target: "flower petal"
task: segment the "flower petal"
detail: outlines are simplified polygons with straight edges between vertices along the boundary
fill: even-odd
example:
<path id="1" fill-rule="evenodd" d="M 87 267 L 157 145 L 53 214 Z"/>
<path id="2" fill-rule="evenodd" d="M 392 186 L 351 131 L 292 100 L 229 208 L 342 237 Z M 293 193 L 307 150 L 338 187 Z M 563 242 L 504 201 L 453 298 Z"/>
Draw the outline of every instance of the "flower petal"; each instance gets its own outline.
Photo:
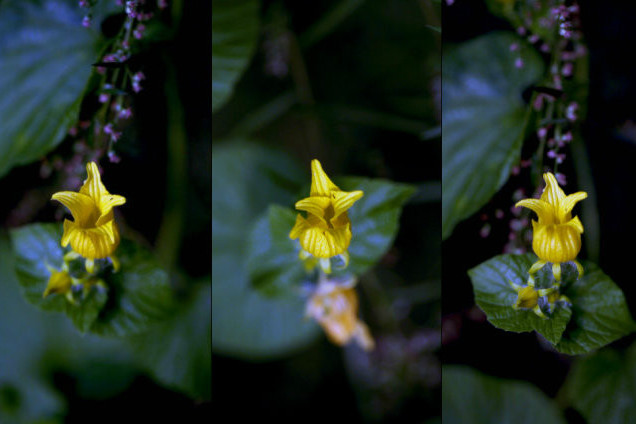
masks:
<path id="1" fill-rule="evenodd" d="M 550 172 L 543 174 L 544 179 L 546 183 L 546 186 L 540 199 L 545 202 L 546 202 L 555 207 L 557 207 L 562 199 L 565 198 L 565 194 L 559 186 L 556 177 Z"/>
<path id="2" fill-rule="evenodd" d="M 96 204 L 90 197 L 85 194 L 67 191 L 55 193 L 52 197 L 52 200 L 56 200 L 60 202 L 69 209 L 75 220 L 81 227 L 83 227 L 91 225 L 99 214 L 99 211 Z"/>
<path id="3" fill-rule="evenodd" d="M 327 230 L 316 227 L 312 227 L 303 232 L 299 238 L 302 248 L 310 253 L 314 256 L 320 258 L 330 258 L 343 252 L 347 249 L 351 238 L 350 226 L 340 228 Z"/>
<path id="4" fill-rule="evenodd" d="M 515 207 L 525 207 L 530 209 L 536 213 L 542 223 L 552 223 L 554 220 L 554 208 L 543 200 L 539 199 L 530 198 L 518 201 L 515 205 Z"/>
<path id="5" fill-rule="evenodd" d="M 584 228 L 578 216 L 576 216 L 564 224 L 571 227 L 578 231 L 578 232 L 582 234 L 584 232 Z"/>
<path id="6" fill-rule="evenodd" d="M 305 211 L 319 218 L 326 223 L 324 219 L 325 215 L 325 211 L 331 204 L 331 199 L 324 197 L 309 197 L 303 199 L 299 201 L 295 204 L 296 209 Z"/>
<path id="7" fill-rule="evenodd" d="M 335 214 L 333 215 L 336 217 L 346 211 L 358 200 L 364 195 L 363 191 L 357 190 L 350 192 L 338 191 L 332 193 L 334 209 Z"/>
<path id="8" fill-rule="evenodd" d="M 66 238 L 67 243 L 70 242 L 72 249 L 87 259 L 100 259 L 108 257 L 114 252 L 118 245 L 120 239 L 118 230 L 114 221 L 110 221 L 103 226 L 88 229 L 76 228 L 63 237 L 63 242 Z"/>
<path id="9" fill-rule="evenodd" d="M 101 177 L 96 162 L 91 162 L 86 165 L 88 175 L 83 185 L 80 189 L 80 193 L 84 194 L 91 197 L 95 202 L 97 204 L 105 194 L 109 194 L 101 181 Z"/>
<path id="10" fill-rule="evenodd" d="M 562 222 L 566 221 L 569 217 L 568 215 L 572 210 L 575 205 L 580 201 L 587 198 L 587 193 L 582 191 L 577 192 L 567 196 L 561 200 L 558 211 L 559 215 L 559 220 Z"/>
<path id="11" fill-rule="evenodd" d="M 296 220 L 295 224 L 291 231 L 290 232 L 289 237 L 293 240 L 299 238 L 301 234 L 305 231 L 310 228 L 309 224 L 301 214 L 298 214 Z"/>
<path id="12" fill-rule="evenodd" d="M 339 190 L 339 188 L 331 181 L 322 168 L 320 162 L 316 159 L 311 161 L 312 179 L 310 193 L 311 196 L 328 196 L 332 190 Z"/>
<path id="13" fill-rule="evenodd" d="M 100 198 L 99 207 L 101 214 L 94 225 L 100 226 L 109 220 L 113 219 L 111 212 L 113 207 L 122 205 L 126 203 L 126 200 L 123 196 L 110 194 L 108 193 Z"/>

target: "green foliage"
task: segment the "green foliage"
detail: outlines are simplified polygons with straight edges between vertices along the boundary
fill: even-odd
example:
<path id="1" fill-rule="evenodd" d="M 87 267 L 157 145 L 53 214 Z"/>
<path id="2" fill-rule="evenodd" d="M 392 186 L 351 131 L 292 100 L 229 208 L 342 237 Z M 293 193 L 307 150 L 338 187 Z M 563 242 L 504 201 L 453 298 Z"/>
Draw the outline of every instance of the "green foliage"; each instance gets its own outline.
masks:
<path id="1" fill-rule="evenodd" d="M 246 68 L 255 50 L 259 29 L 259 0 L 236 1 L 230 0 L 215 0 L 212 5 L 212 111 L 216 111 L 228 101 L 232 94 L 234 86 Z"/>
<path id="2" fill-rule="evenodd" d="M 539 55 L 522 40 L 512 33 L 491 33 L 465 43 L 444 53 L 442 88 L 444 94 L 443 109 L 443 146 L 442 167 L 443 171 L 442 228 L 443 238 L 447 238 L 459 222 L 479 210 L 508 179 L 512 166 L 518 162 L 529 110 L 522 97 L 523 91 L 543 76 L 543 63 Z M 518 43 L 522 46 L 524 65 L 520 70 L 515 67 L 515 57 L 508 47 L 513 43 Z"/>
<path id="3" fill-rule="evenodd" d="M 39 159 L 60 143 L 71 125 L 77 120 L 83 92 L 91 72 L 91 64 L 95 62 L 99 47 L 99 39 L 97 31 L 82 27 L 82 13 L 75 0 L 43 0 L 36 2 L 26 2 L 19 0 L 8 0 L 0 3 L 0 90 L 3 94 L 0 100 L 0 176 L 5 175 L 13 166 L 26 164 Z"/>
<path id="4" fill-rule="evenodd" d="M 4 317 L 11 317 L 0 321 L 0 404 L 0 423 L 23 423 L 43 419 L 52 420 L 64 411 L 64 400 L 47 381 L 47 372 L 51 369 L 59 370 L 63 369 L 72 374 L 80 374 L 78 370 L 94 369 L 96 363 L 122 364 L 131 363 L 132 357 L 120 340 L 98 338 L 90 334 L 80 335 L 69 321 L 60 315 L 55 315 L 35 309 L 24 301 L 19 292 L 19 283 L 14 273 L 14 256 L 9 242 L 5 235 L 0 234 L 0 309 Z M 120 384 L 118 390 L 112 383 L 112 372 L 94 380 L 95 385 L 91 391 L 96 396 L 108 389 L 110 395 L 123 388 Z"/>
<path id="5" fill-rule="evenodd" d="M 211 287 L 209 280 L 197 286 L 193 297 L 180 305 L 175 315 L 168 320 L 154 326 L 146 333 L 136 337 L 131 340 L 141 367 L 148 368 L 157 381 L 168 387 L 182 391 L 194 398 L 200 400 L 209 400 L 211 396 Z"/>
<path id="6" fill-rule="evenodd" d="M 212 175 L 213 186 L 212 223 L 213 230 L 212 285 L 212 346 L 215 351 L 228 355 L 255 360 L 278 357 L 311 343 L 319 333 L 317 324 L 303 320 L 304 303 L 300 296 L 267 297 L 252 287 L 247 265 L 250 233 L 255 225 L 267 229 L 267 216 L 260 217 L 267 209 L 270 204 L 292 205 L 301 186 L 308 178 L 289 157 L 284 154 L 240 140 L 235 140 L 213 146 Z M 258 254 L 258 250 L 253 248 L 253 255 Z"/>
<path id="7" fill-rule="evenodd" d="M 444 366 L 442 372 L 442 412 L 443 422 L 449 424 L 471 424 L 500 423 L 533 424 L 538 423 L 549 424 L 566 423 L 556 407 L 545 394 L 527 382 L 520 381 L 504 380 L 484 375 L 470 368 L 459 366 Z"/>
<path id="8" fill-rule="evenodd" d="M 88 331 L 100 334 L 121 336 L 143 332 L 149 324 L 163 319 L 172 312 L 172 291 L 166 273 L 160 269 L 150 252 L 131 242 L 123 239 L 116 253 L 121 262 L 121 270 L 117 274 L 106 270 L 102 278 L 106 286 L 92 285 L 86 297 L 79 297 L 76 305 L 71 304 L 62 294 L 52 294 L 45 298 L 41 297 L 51 276 L 47 264 L 58 270 L 62 268 L 63 256 L 69 249 L 63 249 L 59 244 L 62 234 L 61 224 L 33 224 L 11 231 L 11 237 L 16 258 L 16 272 L 25 296 L 28 301 L 44 310 L 66 312 L 80 331 Z M 83 272 L 81 266 L 71 266 L 71 274 Z"/>
<path id="9" fill-rule="evenodd" d="M 361 275 L 378 261 L 388 250 L 391 246 L 399 228 L 399 218 L 404 205 L 416 190 L 414 186 L 384 180 L 353 177 L 339 178 L 336 182 L 344 191 L 360 190 L 364 191 L 364 196 L 354 204 L 352 208 L 347 211 L 352 224 L 352 239 L 349 249 L 350 261 L 347 271 L 357 275 Z"/>
<path id="10" fill-rule="evenodd" d="M 295 225 L 296 213 L 291 209 L 272 204 L 264 215 L 258 219 L 251 232 L 248 245 L 248 265 L 249 275 L 252 285 L 265 295 L 272 296 L 298 296 L 298 287 L 301 281 L 306 277 L 301 260 L 298 259 L 299 246 L 298 242 L 290 239 L 289 235 L 291 228 Z"/>
<path id="11" fill-rule="evenodd" d="M 538 318 L 531 310 L 512 309 L 517 297 L 516 291 L 509 285 L 509 281 L 521 285 L 527 281 L 529 268 L 537 259 L 532 253 L 524 255 L 502 255 L 492 258 L 469 271 L 475 294 L 475 302 L 486 314 L 489 321 L 497 327 L 508 331 L 519 332 L 536 331 L 543 335 L 559 352 L 573 355 L 587 353 L 599 348 L 635 330 L 636 326 L 631 317 L 622 292 L 597 266 L 591 263 L 584 263 L 585 275 L 580 279 L 576 280 L 576 269 L 572 266 L 563 266 L 563 284 L 560 291 L 572 301 L 572 308 L 559 302 L 549 319 Z M 545 266 L 536 276 L 538 288 L 550 287 L 551 273 Z"/>
<path id="12" fill-rule="evenodd" d="M 610 349 L 605 349 L 591 356 L 579 359 L 574 365 L 565 383 L 566 393 L 571 403 L 591 424 L 598 423 L 612 424 L 631 423 L 636 413 L 636 404 L 633 400 L 634 394 L 634 383 L 636 379 L 636 345 L 632 345 L 625 353 Z"/>
<path id="13" fill-rule="evenodd" d="M 528 277 L 528 270 L 536 259 L 531 255 L 502 255 L 491 259 L 470 270 L 469 274 L 473 283 L 476 304 L 486 313 L 488 319 L 494 326 L 508 331 L 519 332 L 527 332 L 535 330 L 544 336 L 554 346 L 560 341 L 572 314 L 569 307 L 562 305 L 558 305 L 550 319 L 544 319 L 536 315 L 532 310 L 522 309 L 516 310 L 512 308 L 517 298 L 517 293 L 509 284 L 508 280 L 519 285 L 525 285 Z M 536 275 L 537 287 L 542 288 L 550 286 L 544 284 L 551 278 L 551 272 L 545 267 Z"/>

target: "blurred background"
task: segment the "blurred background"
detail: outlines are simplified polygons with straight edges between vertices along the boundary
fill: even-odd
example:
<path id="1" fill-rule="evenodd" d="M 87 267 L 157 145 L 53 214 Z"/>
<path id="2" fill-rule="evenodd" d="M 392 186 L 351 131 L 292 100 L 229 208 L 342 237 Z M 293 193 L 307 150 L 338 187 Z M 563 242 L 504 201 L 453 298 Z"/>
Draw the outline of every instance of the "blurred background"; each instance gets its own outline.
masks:
<path id="1" fill-rule="evenodd" d="M 558 353 L 537 333 L 511 333 L 494 328 L 475 304 L 473 290 L 467 271 L 496 255 L 511 251 L 509 235 L 518 224 L 511 213 L 515 191 L 524 187 L 528 198 L 532 186 L 528 175 L 522 172 L 519 176 L 513 175 L 485 206 L 456 226 L 452 234 L 442 243 L 444 292 L 443 301 L 442 352 L 444 364 L 466 366 L 495 378 L 491 381 L 502 382 L 517 380 L 528 382 L 554 401 L 566 422 L 630 422 L 619 402 L 633 403 L 635 393 L 615 380 L 602 380 L 603 370 L 614 369 L 611 379 L 631 373 L 628 349 L 636 338 L 632 335 L 622 338 L 596 354 L 588 356 L 589 361 Z M 580 1 L 579 5 L 583 38 L 588 48 L 589 72 L 589 94 L 582 101 L 581 142 L 579 152 L 567 151 L 568 157 L 559 171 L 567 176 L 566 194 L 583 189 L 597 195 L 587 200 L 582 213 L 591 213 L 597 217 L 596 224 L 585 228 L 580 258 L 597 261 L 603 270 L 623 291 L 633 316 L 636 306 L 636 293 L 633 283 L 632 251 L 625 247 L 636 231 L 630 216 L 635 201 L 631 195 L 636 179 L 632 164 L 636 157 L 634 130 L 634 91 L 636 87 L 633 63 L 625 53 L 636 37 L 636 33 L 630 19 L 635 10 L 633 5 Z M 489 5 L 515 4 L 511 2 L 464 1 L 447 2 L 443 8 L 444 51 L 492 31 L 506 31 L 517 35 L 518 28 L 500 15 L 495 15 Z M 573 6 L 573 2 L 546 2 L 520 2 L 530 7 L 534 4 Z M 531 142 L 522 149 L 522 159 L 528 159 L 536 146 Z M 448 379 L 448 390 L 452 390 L 461 380 Z M 529 91 L 527 86 L 522 98 L 528 103 Z M 580 379 L 584 370 L 589 380 Z M 514 409 L 514 401 L 510 401 L 509 408 Z M 523 401 L 515 406 L 524 408 Z M 525 37 L 517 36 L 522 44 Z"/>
<path id="2" fill-rule="evenodd" d="M 281 421 L 392 422 L 440 422 L 440 374 L 439 349 L 441 253 L 440 248 L 441 156 L 440 137 L 440 3 L 436 1 L 327 1 L 308 4 L 285 1 L 254 1 L 251 11 L 230 10 L 225 1 L 213 1 L 213 43 L 213 83 L 220 94 L 232 91 L 213 108 L 213 357 L 212 396 L 215 414 Z M 397 235 L 389 250 L 359 279 L 360 314 L 376 340 L 376 349 L 368 354 L 354 344 L 342 348 L 329 343 L 322 332 L 316 332 L 287 348 L 277 348 L 274 340 L 287 340 L 286 332 L 303 320 L 303 305 L 282 316 L 277 301 L 247 300 L 247 292 L 232 298 L 221 298 L 221 280 L 231 280 L 228 285 L 242 285 L 247 230 L 273 201 L 291 209 L 298 196 L 280 197 L 282 188 L 306 185 L 297 193 L 308 192 L 311 159 L 318 157 L 328 175 L 337 182 L 339 176 L 359 176 L 412 184 L 418 189 L 402 210 Z M 229 77 L 240 51 L 251 51 L 235 86 Z M 252 46 L 239 50 L 239 40 L 252 39 Z M 297 176 L 303 180 L 286 182 L 280 174 Z M 223 42 L 236 39 L 234 49 L 224 49 Z M 233 302 L 230 312 L 215 303 Z M 248 324 L 259 313 L 265 322 Z M 245 34 L 232 33 L 231 28 L 242 28 Z M 241 200 L 246 193 L 254 191 L 249 200 Z M 271 156 L 276 162 L 263 165 Z M 257 28 L 249 35 L 250 23 Z"/>
<path id="3" fill-rule="evenodd" d="M 84 136 L 82 123 L 105 125 L 97 116 L 101 101 L 96 83 L 99 76 L 94 67 L 119 34 L 126 18 L 125 5 L 109 0 L 94 2 L 38 0 L 23 2 L 0 2 L 0 11 L 0 84 L 8 94 L 0 107 L 1 148 L 6 160 L 24 143 L 31 143 L 32 138 L 15 136 L 23 128 L 40 128 L 35 134 L 47 132 L 42 120 L 52 121 L 69 97 L 79 105 L 61 124 L 62 136 L 50 138 L 51 147 L 31 161 L 23 160 L 0 176 L 0 405 L 0 423 L 70 423 L 128 421 L 181 422 L 209 422 L 211 416 L 210 393 L 210 335 L 211 131 L 211 8 L 204 2 L 138 2 L 136 7 L 148 14 L 141 36 L 130 37 L 132 49 L 126 64 L 129 73 L 144 72 L 140 91 L 128 85 L 110 93 L 121 97 L 133 116 L 116 124 L 119 137 L 109 158 L 98 137 Z M 36 222 L 59 222 L 70 215 L 49 197 L 58 190 L 78 190 L 86 175 L 86 161 L 97 160 L 103 172 L 103 181 L 109 191 L 127 197 L 126 205 L 118 209 L 116 217 L 122 236 L 152 250 L 169 273 L 176 301 L 180 306 L 172 317 L 138 336 L 112 338 L 80 333 L 64 314 L 41 311 L 23 298 L 14 270 L 7 230 Z M 60 69 L 66 77 L 55 81 L 54 88 L 43 89 Z M 69 81 L 80 90 L 70 93 Z M 81 45 L 83 37 L 93 41 Z"/>

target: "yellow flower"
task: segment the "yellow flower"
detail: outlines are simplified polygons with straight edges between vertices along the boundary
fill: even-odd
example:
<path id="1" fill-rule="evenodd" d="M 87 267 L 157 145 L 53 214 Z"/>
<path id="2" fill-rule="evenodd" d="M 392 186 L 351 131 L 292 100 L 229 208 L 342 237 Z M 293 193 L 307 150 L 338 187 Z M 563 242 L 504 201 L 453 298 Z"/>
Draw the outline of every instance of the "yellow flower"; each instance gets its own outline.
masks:
<path id="1" fill-rule="evenodd" d="M 299 239 L 302 249 L 317 258 L 327 259 L 337 255 L 346 253 L 352 237 L 350 220 L 346 211 L 359 199 L 363 196 L 363 192 L 358 190 L 350 192 L 341 191 L 328 177 L 323 170 L 319 161 L 315 159 L 311 161 L 312 179 L 310 197 L 300 200 L 295 205 L 296 209 L 307 212 L 307 219 L 298 214 L 295 224 L 289 235 L 291 239 Z"/>
<path id="2" fill-rule="evenodd" d="M 344 284 L 328 280 L 321 280 L 315 292 L 309 300 L 306 309 L 306 315 L 312 317 L 322 326 L 330 341 L 341 346 L 354 339 L 365 350 L 370 350 L 374 348 L 375 344 L 365 323 L 358 319 L 358 298 L 354 288 L 355 280 Z"/>
<path id="3" fill-rule="evenodd" d="M 63 270 L 59 271 L 53 269 L 49 271 L 51 271 L 51 275 L 48 281 L 47 286 L 43 294 L 43 298 L 45 298 L 51 294 L 66 294 L 70 292 L 71 287 L 72 283 L 72 279 L 67 270 Z"/>
<path id="4" fill-rule="evenodd" d="M 75 221 L 65 220 L 61 244 L 64 248 L 70 243 L 73 250 L 85 258 L 87 271 L 92 272 L 94 260 L 110 257 L 120 243 L 120 235 L 114 219 L 113 207 L 125 204 L 126 200 L 123 196 L 110 194 L 102 183 L 98 168 L 94 161 L 87 164 L 88 177 L 78 193 L 67 191 L 55 193 L 51 198 L 60 202 L 69 209 Z"/>
<path id="5" fill-rule="evenodd" d="M 530 309 L 535 307 L 538 303 L 539 294 L 532 286 L 526 286 L 521 288 L 518 292 L 518 296 L 517 300 L 515 304 L 515 308 L 526 308 Z"/>
<path id="6" fill-rule="evenodd" d="M 575 260 L 581 248 L 581 235 L 584 231 L 583 226 L 578 217 L 572 217 L 571 212 L 576 203 L 586 198 L 588 194 L 582 191 L 566 196 L 552 173 L 545 173 L 544 178 L 546 186 L 540 199 L 523 199 L 516 204 L 517 207 L 522 206 L 530 209 L 537 213 L 538 221 L 533 221 L 533 250 L 540 260 L 532 266 L 529 272 L 533 275 L 547 263 L 551 261 L 555 279 L 560 282 L 561 276 L 561 263 L 573 261 L 577 267 L 580 276 L 583 272 L 582 266 Z"/>

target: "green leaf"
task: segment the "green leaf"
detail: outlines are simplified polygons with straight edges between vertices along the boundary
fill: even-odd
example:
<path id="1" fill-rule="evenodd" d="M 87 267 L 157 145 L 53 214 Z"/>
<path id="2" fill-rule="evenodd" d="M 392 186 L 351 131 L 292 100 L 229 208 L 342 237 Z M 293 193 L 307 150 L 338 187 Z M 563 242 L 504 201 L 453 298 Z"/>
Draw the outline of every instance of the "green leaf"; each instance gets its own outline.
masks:
<path id="1" fill-rule="evenodd" d="M 365 194 L 347 211 L 352 225 L 352 239 L 348 250 L 350 255 L 350 263 L 347 271 L 357 275 L 361 275 L 378 261 L 388 250 L 391 246 L 399 228 L 399 219 L 403 206 L 416 191 L 415 187 L 407 184 L 397 183 L 386 180 L 354 177 L 336 178 L 338 186 L 344 191 L 362 190 Z"/>
<path id="2" fill-rule="evenodd" d="M 80 335 L 68 319 L 59 314 L 54 315 L 34 308 L 25 302 L 20 293 L 20 285 L 14 273 L 14 256 L 8 239 L 5 234 L 0 233 L 0 309 L 2 316 L 0 323 L 0 423 L 30 423 L 39 420 L 51 420 L 62 415 L 65 410 L 65 400 L 55 389 L 51 379 L 52 371 L 64 371 L 76 375 L 79 370 L 93 369 L 98 364 L 117 364 L 116 367 L 132 363 L 132 356 L 120 340 L 99 338 L 90 334 Z M 112 366 L 109 375 L 93 376 L 94 392 L 102 392 L 105 387 L 110 388 L 111 397 L 117 392 L 109 382 L 113 373 L 119 373 Z M 119 391 L 126 387 L 120 385 Z"/>
<path id="3" fill-rule="evenodd" d="M 442 370 L 442 415 L 444 424 L 467 424 L 500 423 L 531 424 L 539 423 L 546 424 L 564 424 L 565 420 L 551 400 L 535 386 L 523 381 L 504 380 L 484 375 L 471 368 L 460 366 L 444 366 Z"/>
<path id="4" fill-rule="evenodd" d="M 591 356 L 578 359 L 568 375 L 565 385 L 565 389 L 572 406 L 576 409 L 586 418 L 588 423 L 603 423 L 610 424 L 631 423 L 636 413 L 636 405 L 633 401 L 634 391 L 634 383 L 636 379 L 636 345 L 632 345 L 626 352 L 621 352 L 611 349 L 604 349 Z"/>
<path id="5" fill-rule="evenodd" d="M 91 72 L 91 65 L 97 58 L 99 37 L 97 30 L 84 28 L 81 23 L 83 15 L 75 0 L 43 0 L 35 2 L 27 2 L 19 0 L 7 0 L 0 3 L 0 90 L 3 94 L 0 100 L 0 176 L 5 175 L 13 166 L 26 164 L 39 159 L 60 143 L 71 125 L 77 121 L 82 95 Z"/>
<path id="6" fill-rule="evenodd" d="M 495 326 L 504 330 L 516 332 L 529 332 L 535 330 L 545 337 L 552 345 L 556 345 L 561 338 L 572 315 L 570 308 L 558 303 L 553 313 L 547 320 L 536 315 L 532 310 L 524 309 L 514 310 L 513 306 L 517 299 L 517 292 L 510 286 L 509 281 L 519 285 L 525 285 L 528 278 L 528 270 L 537 259 L 532 254 L 525 255 L 499 255 L 470 270 L 469 274 L 472 281 L 477 305 L 485 312 L 488 320 Z M 550 287 L 547 283 L 551 277 L 551 271 L 545 266 L 535 277 L 538 288 Z"/>
<path id="7" fill-rule="evenodd" d="M 574 265 L 562 265 L 563 283 L 560 291 L 572 301 L 571 308 L 559 303 L 554 313 L 547 321 L 538 317 L 530 310 L 514 310 L 512 306 L 516 299 L 516 292 L 508 285 L 508 280 L 518 284 L 524 284 L 528 277 L 527 271 L 537 258 L 532 253 L 524 255 L 502 255 L 492 258 L 469 271 L 475 293 L 476 303 L 486 314 L 489 321 L 497 327 L 508 331 L 521 332 L 536 330 L 552 343 L 559 352 L 574 355 L 588 353 L 622 337 L 635 330 L 636 326 L 631 317 L 622 291 L 593 263 L 584 262 L 585 275 L 580 279 L 576 280 L 576 271 Z M 550 286 L 551 274 L 550 267 L 546 266 L 536 275 L 537 287 L 544 288 Z"/>
<path id="8" fill-rule="evenodd" d="M 182 391 L 199 400 L 209 400 L 211 396 L 211 287 L 209 280 L 204 284 L 200 284 L 192 298 L 180 305 L 176 314 L 169 320 L 155 326 L 149 331 L 131 340 L 141 367 L 148 368 L 156 380 L 165 386 Z"/>
<path id="9" fill-rule="evenodd" d="M 562 339 L 556 347 L 560 352 L 572 355 L 588 353 L 612 342 L 636 330 L 636 324 L 632 319 L 623 293 L 617 285 L 594 264 L 589 262 L 583 263 L 585 270 L 584 277 L 565 289 L 565 293 L 573 302 L 573 312 L 571 320 Z"/>
<path id="10" fill-rule="evenodd" d="M 300 247 L 298 241 L 290 240 L 289 234 L 296 221 L 296 214 L 294 210 L 271 204 L 266 213 L 258 219 L 251 232 L 249 240 L 247 258 L 249 277 L 253 286 L 266 296 L 283 296 L 287 295 L 298 296 L 298 288 L 305 276 L 302 262 L 298 257 Z"/>
<path id="11" fill-rule="evenodd" d="M 213 113 L 223 106 L 230 99 L 235 84 L 247 67 L 256 47 L 259 29 L 259 2 L 255 0 L 246 0 L 238 2 L 233 0 L 214 0 L 212 8 L 212 109 Z"/>
<path id="12" fill-rule="evenodd" d="M 270 204 L 279 204 L 291 207 L 302 184 L 308 178 L 289 157 L 281 153 L 253 144 L 235 140 L 213 146 L 212 175 L 212 189 L 214 193 L 212 205 L 213 246 L 212 269 L 213 280 L 212 289 L 212 346 L 215 351 L 227 355 L 254 360 L 262 360 L 283 356 L 312 342 L 319 333 L 318 325 L 304 319 L 304 300 L 299 296 L 267 297 L 258 292 L 251 284 L 247 269 L 248 245 L 251 230 L 255 226 L 267 227 L 266 217 L 259 218 L 267 209 Z"/>
<path id="13" fill-rule="evenodd" d="M 126 240 L 122 241 L 116 253 L 121 263 L 121 270 L 117 274 L 106 271 L 102 278 L 106 287 L 92 286 L 86 297 L 75 305 L 70 304 L 63 295 L 54 294 L 42 299 L 50 274 L 46 264 L 57 269 L 62 269 L 63 256 L 70 248 L 63 249 L 59 244 L 62 234 L 61 224 L 32 224 L 11 231 L 11 237 L 16 258 L 16 272 L 26 298 L 31 303 L 45 310 L 66 312 L 80 331 L 90 331 L 98 334 L 122 336 L 143 331 L 151 323 L 162 320 L 172 312 L 172 291 L 166 273 L 160 269 L 150 252 Z M 72 276 L 75 271 L 81 264 L 76 263 L 70 267 Z"/>
<path id="14" fill-rule="evenodd" d="M 442 116 L 442 167 L 443 171 L 442 232 L 444 239 L 449 237 L 457 223 L 479 210 L 506 181 L 514 164 L 519 161 L 527 114 L 530 110 L 523 100 L 522 92 L 540 79 L 543 73 L 543 63 L 539 55 L 522 40 L 512 33 L 492 33 L 470 41 L 452 49 L 445 49 L 442 85 L 444 96 Z M 518 43 L 522 46 L 524 65 L 520 70 L 515 67 L 515 53 L 511 52 L 509 46 L 513 43 Z"/>

